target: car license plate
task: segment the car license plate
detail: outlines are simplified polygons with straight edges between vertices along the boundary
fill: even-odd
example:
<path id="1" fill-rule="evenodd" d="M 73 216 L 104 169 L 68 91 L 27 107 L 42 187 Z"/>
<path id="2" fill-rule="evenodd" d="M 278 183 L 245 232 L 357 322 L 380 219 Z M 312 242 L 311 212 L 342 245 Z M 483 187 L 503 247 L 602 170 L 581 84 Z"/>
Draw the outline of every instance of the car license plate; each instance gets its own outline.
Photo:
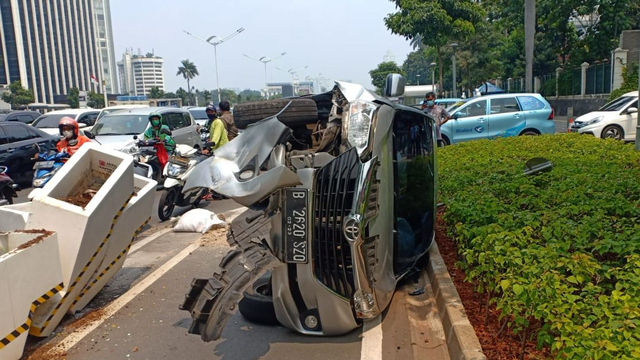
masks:
<path id="1" fill-rule="evenodd" d="M 43 161 L 39 162 L 36 162 L 34 165 L 33 169 L 45 169 L 52 168 L 54 165 L 54 161 Z"/>
<path id="2" fill-rule="evenodd" d="M 308 242 L 309 237 L 308 212 L 308 190 L 304 189 L 290 188 L 285 190 L 284 217 L 284 231 L 286 259 L 286 263 L 308 263 Z"/>

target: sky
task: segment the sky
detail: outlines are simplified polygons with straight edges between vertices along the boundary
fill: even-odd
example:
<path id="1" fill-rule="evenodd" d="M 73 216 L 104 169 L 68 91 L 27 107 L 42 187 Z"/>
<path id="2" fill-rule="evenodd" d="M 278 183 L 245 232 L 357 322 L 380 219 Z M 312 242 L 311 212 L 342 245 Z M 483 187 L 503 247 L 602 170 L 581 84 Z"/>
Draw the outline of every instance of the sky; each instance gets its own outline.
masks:
<path id="1" fill-rule="evenodd" d="M 181 60 L 188 59 L 196 65 L 200 75 L 190 82 L 200 90 L 216 88 L 214 47 L 185 34 L 183 30 L 205 39 L 213 35 L 223 38 L 243 27 L 245 31 L 217 47 L 220 88 L 259 89 L 264 87 L 264 64 L 247 58 L 243 54 L 256 58 L 267 56 L 273 58 L 285 51 L 285 56 L 268 64 L 268 81 L 291 81 L 291 75 L 276 68 L 285 70 L 307 68 L 299 73 L 300 78 L 321 76 L 329 80 L 325 85 L 330 86 L 332 80 L 349 80 L 373 89 L 368 72 L 382 62 L 388 50 L 395 56 L 395 61 L 401 65 L 411 50 L 409 41 L 400 36 L 391 34 L 384 24 L 384 17 L 395 10 L 394 2 L 386 0 L 231 0 L 225 1 L 187 0 L 110 0 L 116 60 L 120 61 L 126 48 L 133 48 L 136 54 L 139 48 L 142 54 L 152 52 L 164 58 L 165 91 L 174 91 L 179 87 L 186 88 L 186 80 L 176 73 Z"/>

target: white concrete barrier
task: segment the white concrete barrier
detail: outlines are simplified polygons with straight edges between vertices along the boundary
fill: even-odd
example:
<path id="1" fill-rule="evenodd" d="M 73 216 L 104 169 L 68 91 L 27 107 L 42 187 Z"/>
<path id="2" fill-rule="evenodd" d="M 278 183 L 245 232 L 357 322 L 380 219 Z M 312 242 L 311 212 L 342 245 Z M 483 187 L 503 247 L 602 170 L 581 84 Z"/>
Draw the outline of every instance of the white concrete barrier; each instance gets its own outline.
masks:
<path id="1" fill-rule="evenodd" d="M 20 230 L 24 229 L 29 216 L 31 204 L 29 203 L 19 203 L 21 204 L 6 205 L 0 207 L 0 232 L 5 232 L 15 230 Z"/>
<path id="2" fill-rule="evenodd" d="M 114 229 L 120 219 L 125 208 L 134 194 L 133 158 L 129 155 L 99 147 L 93 144 L 85 144 L 32 199 L 31 212 L 26 225 L 26 229 L 47 229 L 56 231 L 60 240 L 60 259 L 65 287 L 59 296 L 53 298 L 37 308 L 30 333 L 36 336 L 48 336 L 53 330 L 71 306 L 73 301 L 85 286 L 104 258 L 108 242 L 112 240 Z M 81 206 L 78 202 L 88 192 L 95 193 L 89 202 Z"/>
<path id="3" fill-rule="evenodd" d="M 118 271 L 122 266 L 135 237 L 150 220 L 150 215 L 153 210 L 154 199 L 157 182 L 147 178 L 136 175 L 134 177 L 134 190 L 135 194 L 123 211 L 122 217 L 117 223 L 113 230 L 113 234 L 110 241 L 107 243 L 105 256 L 89 281 L 75 298 L 68 312 L 74 313 L 84 308 L 88 303 Z"/>
<path id="4" fill-rule="evenodd" d="M 58 239 L 55 233 L 46 231 L 19 231 L 0 233 L 0 360 L 18 360 L 22 355 L 27 336 L 32 324 L 33 316 L 37 306 L 56 296 L 62 288 L 62 277 L 60 259 L 58 252 Z"/>

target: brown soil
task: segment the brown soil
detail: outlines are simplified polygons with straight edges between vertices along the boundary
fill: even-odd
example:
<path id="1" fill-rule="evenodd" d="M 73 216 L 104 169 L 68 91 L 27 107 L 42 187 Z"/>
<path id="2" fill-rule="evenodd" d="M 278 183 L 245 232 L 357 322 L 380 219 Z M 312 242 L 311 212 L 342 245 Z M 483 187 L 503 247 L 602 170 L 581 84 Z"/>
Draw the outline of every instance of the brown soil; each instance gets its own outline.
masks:
<path id="1" fill-rule="evenodd" d="M 200 247 L 209 247 L 213 246 L 217 243 L 224 242 L 226 241 L 227 233 L 227 226 L 223 224 L 219 226 L 215 226 L 200 238 Z"/>
<path id="2" fill-rule="evenodd" d="M 20 250 L 25 249 L 31 246 L 40 242 L 46 238 L 53 234 L 53 232 L 41 229 L 37 229 L 39 230 L 18 230 L 14 232 L 18 233 L 35 234 L 39 234 L 41 235 L 17 247 L 17 250 Z"/>
<path id="3" fill-rule="evenodd" d="M 446 225 L 442 218 L 444 209 L 438 209 L 436 233 L 436 242 L 449 272 L 454 282 L 470 321 L 473 326 L 481 344 L 484 353 L 488 359 L 497 359 L 501 360 L 512 359 L 520 359 L 522 346 L 520 335 L 515 335 L 508 329 L 501 330 L 503 322 L 499 320 L 499 312 L 493 304 L 489 308 L 489 315 L 487 324 L 485 326 L 486 312 L 486 294 L 480 294 L 474 290 L 474 284 L 465 281 L 465 272 L 456 267 L 456 262 L 459 261 L 457 244 L 453 240 L 446 236 Z M 552 358 L 548 349 L 538 350 L 534 341 L 527 341 L 524 353 L 524 359 L 539 359 Z"/>
<path id="4" fill-rule="evenodd" d="M 93 197 L 91 193 L 86 193 L 84 194 L 80 194 L 75 196 L 60 198 L 58 199 L 69 203 L 78 206 L 83 208 L 83 209 L 88 205 L 92 198 Z"/>

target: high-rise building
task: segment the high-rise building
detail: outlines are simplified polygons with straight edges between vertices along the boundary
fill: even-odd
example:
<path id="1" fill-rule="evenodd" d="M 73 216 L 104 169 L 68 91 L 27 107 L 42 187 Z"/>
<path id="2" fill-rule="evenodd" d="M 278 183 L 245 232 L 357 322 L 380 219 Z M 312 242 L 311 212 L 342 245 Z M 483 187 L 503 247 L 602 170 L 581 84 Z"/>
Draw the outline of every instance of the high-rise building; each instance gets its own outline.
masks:
<path id="1" fill-rule="evenodd" d="M 93 82 L 92 77 L 105 82 L 109 90 L 117 92 L 117 82 L 113 52 L 113 43 L 109 10 L 109 0 L 0 0 L 0 85 L 5 85 L 17 80 L 33 91 L 36 102 L 53 103 L 55 95 L 68 94 L 69 88 L 76 87 L 82 91 L 102 91 L 102 86 Z"/>
<path id="2" fill-rule="evenodd" d="M 133 55 L 131 51 L 127 50 L 123 55 L 122 61 L 118 62 L 118 68 L 122 93 L 126 93 L 137 96 L 144 95 L 148 95 L 152 87 L 157 87 L 164 92 L 163 58 L 156 56 L 152 53 Z"/>

